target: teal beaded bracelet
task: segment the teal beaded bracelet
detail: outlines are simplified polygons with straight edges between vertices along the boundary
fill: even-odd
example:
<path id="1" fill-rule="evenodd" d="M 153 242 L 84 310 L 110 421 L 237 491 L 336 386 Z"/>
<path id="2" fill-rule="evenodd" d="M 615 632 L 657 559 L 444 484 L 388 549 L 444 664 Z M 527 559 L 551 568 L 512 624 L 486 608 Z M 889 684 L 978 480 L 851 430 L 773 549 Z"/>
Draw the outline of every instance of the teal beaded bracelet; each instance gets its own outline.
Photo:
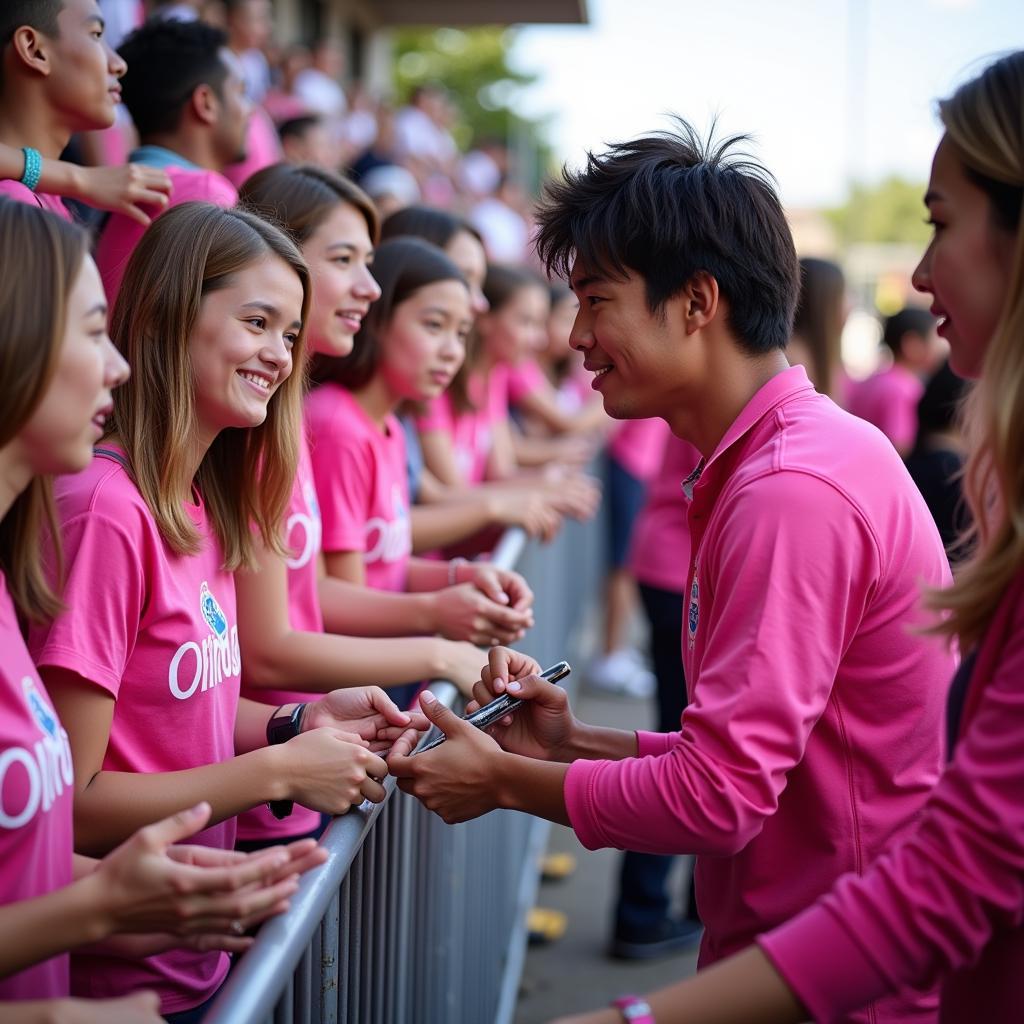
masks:
<path id="1" fill-rule="evenodd" d="M 24 171 L 20 181 L 34 193 L 38 186 L 42 175 L 42 157 L 38 150 L 30 147 L 22 147 L 25 162 Z"/>

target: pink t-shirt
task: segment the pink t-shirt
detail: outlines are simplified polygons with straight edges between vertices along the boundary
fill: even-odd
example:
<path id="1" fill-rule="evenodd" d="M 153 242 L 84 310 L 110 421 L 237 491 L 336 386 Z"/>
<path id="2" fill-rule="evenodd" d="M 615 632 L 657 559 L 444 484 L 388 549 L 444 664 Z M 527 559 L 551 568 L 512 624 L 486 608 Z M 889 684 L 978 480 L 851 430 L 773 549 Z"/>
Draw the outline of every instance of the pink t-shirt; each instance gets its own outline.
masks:
<path id="1" fill-rule="evenodd" d="M 311 446 L 312 468 L 322 517 L 323 549 L 328 552 L 363 551 L 367 585 L 380 590 L 404 591 L 411 548 L 411 533 L 404 431 L 396 417 L 388 415 L 383 430 L 370 419 L 352 394 L 338 384 L 328 383 L 313 389 L 306 399 L 306 418 Z"/>
<path id="2" fill-rule="evenodd" d="M 95 256 L 110 306 L 114 305 L 128 261 L 146 228 L 124 214 L 110 214 L 97 244 Z M 237 191 L 222 175 L 210 170 L 167 165 L 162 168 L 171 179 L 172 189 L 168 205 L 163 211 L 146 209 L 150 216 L 155 217 L 173 207 L 189 201 L 208 202 L 223 208 L 231 208 L 237 201 Z"/>
<path id="3" fill-rule="evenodd" d="M 45 193 L 34 193 L 19 181 L 3 178 L 0 182 L 0 195 L 25 204 L 37 206 L 59 216 L 66 221 L 73 222 L 73 218 L 70 211 L 59 196 Z"/>
<path id="4" fill-rule="evenodd" d="M 638 733 L 639 757 L 616 762 L 579 760 L 569 769 L 565 791 L 570 818 L 583 844 L 661 853 L 697 852 L 697 902 L 706 928 L 701 953 L 702 966 L 731 954 L 809 905 L 847 871 L 861 872 L 887 843 L 909 831 L 940 774 L 946 684 L 956 664 L 941 642 L 915 632 L 927 621 L 920 607 L 921 587 L 945 587 L 951 578 L 942 545 L 927 509 L 894 450 L 880 433 L 815 392 L 802 367 L 793 367 L 764 384 L 728 430 L 693 487 L 689 518 L 691 546 L 682 650 L 690 701 L 679 733 Z M 934 1002 L 893 998 L 850 1020 L 884 1022 L 934 1019 Z"/>
<path id="5" fill-rule="evenodd" d="M 634 576 L 640 583 L 680 594 L 685 592 L 689 550 L 688 506 L 681 485 L 700 462 L 700 454 L 693 445 L 670 434 L 665 445 L 662 464 L 649 483 L 646 502 L 636 521 L 632 534 L 629 563 Z"/>
<path id="6" fill-rule="evenodd" d="M 850 389 L 847 407 L 851 413 L 874 424 L 885 434 L 901 454 L 906 454 L 913 445 L 917 432 L 917 406 L 923 394 L 924 385 L 916 375 L 902 366 L 894 365 L 855 385 Z"/>
<path id="7" fill-rule="evenodd" d="M 288 604 L 289 625 L 294 630 L 318 633 L 324 630 L 318 590 L 318 556 L 321 550 L 322 525 L 315 490 L 308 442 L 303 434 L 300 444 L 298 469 L 286 515 L 285 538 L 291 555 L 287 560 Z M 264 804 L 238 816 L 238 839 L 252 840 L 301 835 L 314 830 L 319 824 L 320 814 L 296 804 L 289 816 L 279 821 Z M 317 699 L 322 694 L 291 690 L 272 690 L 247 686 L 243 671 L 242 690 L 244 696 L 275 707 L 283 704 Z"/>
<path id="8" fill-rule="evenodd" d="M 525 359 L 517 364 L 507 367 L 507 382 L 508 400 L 510 404 L 516 405 L 529 395 L 537 392 L 549 386 L 542 370 L 534 359 Z"/>
<path id="9" fill-rule="evenodd" d="M 0 571 L 0 799 L 0 904 L 4 905 L 40 896 L 66 886 L 72 881 L 72 830 L 73 772 L 69 739 L 55 712 L 24 643 L 4 576 Z M 67 997 L 69 990 L 68 955 L 62 954 L 0 979 L 0 1001 Z"/>
<path id="10" fill-rule="evenodd" d="M 953 758 L 924 808 L 915 831 L 893 846 L 861 877 L 845 876 L 828 896 L 758 942 L 817 1021 L 835 1021 L 850 1009 L 897 987 L 927 988 L 942 981 L 941 1016 L 942 1024 L 1019 1024 L 1024 1006 L 1024 730 L 1024 573 L 1019 573 L 1006 592 L 979 647 L 967 688 Z"/>
<path id="11" fill-rule="evenodd" d="M 224 176 L 237 190 L 253 174 L 281 160 L 283 156 L 279 136 L 270 115 L 260 106 L 255 106 L 249 121 L 246 142 L 246 156 L 244 160 L 228 166 L 224 170 Z"/>
<path id="12" fill-rule="evenodd" d="M 49 627 L 31 630 L 30 647 L 38 665 L 70 669 L 116 699 L 103 770 L 135 773 L 172 772 L 223 761 L 234 756 L 234 726 L 239 694 L 240 662 L 233 577 L 222 568 L 223 555 L 201 504 L 186 506 L 204 541 L 199 553 L 189 556 L 175 555 L 164 541 L 145 502 L 122 465 L 105 457 L 97 457 L 83 473 L 58 478 L 55 489 L 65 563 L 64 610 Z M 110 997 L 144 987 L 158 991 L 164 1014 L 197 1006 L 214 993 L 228 970 L 228 957 L 224 953 L 176 950 L 143 959 L 80 955 L 72 957 L 72 992 L 81 996 Z M 186 841 L 228 850 L 234 847 L 235 821 L 231 818 Z"/>
<path id="13" fill-rule="evenodd" d="M 509 397 L 508 368 L 498 364 L 485 378 L 475 372 L 469 379 L 468 392 L 474 408 L 464 411 L 457 411 L 450 395 L 447 391 L 427 404 L 426 412 L 417 419 L 417 427 L 421 434 L 437 431 L 444 432 L 451 440 L 457 467 L 464 483 L 469 484 L 480 483 L 486 479 L 489 459 L 492 450 L 495 424 L 507 421 Z"/>
<path id="14" fill-rule="evenodd" d="M 670 433 L 667 423 L 659 418 L 623 420 L 615 430 L 608 444 L 608 454 L 634 477 L 644 483 L 650 481 L 657 471 L 662 459 L 665 444 Z"/>

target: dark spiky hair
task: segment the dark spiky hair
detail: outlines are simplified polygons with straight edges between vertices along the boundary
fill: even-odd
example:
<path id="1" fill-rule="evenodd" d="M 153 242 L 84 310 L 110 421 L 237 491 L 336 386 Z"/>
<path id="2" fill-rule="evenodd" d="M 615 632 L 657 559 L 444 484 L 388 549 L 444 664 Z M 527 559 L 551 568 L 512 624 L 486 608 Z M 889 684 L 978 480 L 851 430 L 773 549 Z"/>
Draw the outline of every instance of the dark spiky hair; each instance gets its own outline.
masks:
<path id="1" fill-rule="evenodd" d="M 577 173 L 563 168 L 562 179 L 548 184 L 538 212 L 537 251 L 550 272 L 568 278 L 574 262 L 609 278 L 622 280 L 632 272 L 644 278 L 648 308 L 655 314 L 700 271 L 713 276 L 728 307 L 730 326 L 744 348 L 755 353 L 784 348 L 789 338 L 799 285 L 799 275 L 793 240 L 770 173 L 739 149 L 750 137 L 737 135 L 715 144 L 712 131 L 706 144 L 690 124 L 677 118 L 675 131 L 662 131 L 611 146 L 606 153 L 588 153 L 585 167 Z"/>

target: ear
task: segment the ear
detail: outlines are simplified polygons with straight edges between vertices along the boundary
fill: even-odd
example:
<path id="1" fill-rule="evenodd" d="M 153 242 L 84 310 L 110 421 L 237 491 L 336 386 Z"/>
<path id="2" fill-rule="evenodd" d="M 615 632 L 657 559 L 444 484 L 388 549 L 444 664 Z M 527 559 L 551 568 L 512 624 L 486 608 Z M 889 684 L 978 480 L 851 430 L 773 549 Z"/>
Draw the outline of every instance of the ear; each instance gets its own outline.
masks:
<path id="1" fill-rule="evenodd" d="M 681 293 L 682 305 L 682 313 L 687 335 L 707 327 L 716 317 L 719 311 L 719 291 L 717 279 L 705 271 L 699 271 L 694 274 Z"/>
<path id="2" fill-rule="evenodd" d="M 215 90 L 209 85 L 204 83 L 196 86 L 192 93 L 188 104 L 188 108 L 197 121 L 205 125 L 214 125 L 220 116 L 220 102 Z"/>
<path id="3" fill-rule="evenodd" d="M 53 67 L 50 45 L 51 41 L 45 34 L 30 26 L 21 26 L 15 32 L 11 40 L 12 58 L 26 69 L 47 78 L 52 73 Z"/>

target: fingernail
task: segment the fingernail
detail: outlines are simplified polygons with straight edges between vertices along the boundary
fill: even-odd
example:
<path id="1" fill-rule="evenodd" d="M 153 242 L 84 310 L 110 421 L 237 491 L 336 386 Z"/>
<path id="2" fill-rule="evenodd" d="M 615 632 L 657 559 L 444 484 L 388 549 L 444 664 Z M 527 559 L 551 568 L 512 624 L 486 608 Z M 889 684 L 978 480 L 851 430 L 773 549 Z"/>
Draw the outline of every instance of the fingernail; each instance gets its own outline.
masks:
<path id="1" fill-rule="evenodd" d="M 420 694 L 420 701 L 425 704 L 430 705 L 434 704 L 436 700 L 435 696 L 428 690 Z"/>
<path id="2" fill-rule="evenodd" d="M 516 681 L 508 683 L 507 689 L 512 692 L 519 692 L 522 688 L 520 683 Z"/>

